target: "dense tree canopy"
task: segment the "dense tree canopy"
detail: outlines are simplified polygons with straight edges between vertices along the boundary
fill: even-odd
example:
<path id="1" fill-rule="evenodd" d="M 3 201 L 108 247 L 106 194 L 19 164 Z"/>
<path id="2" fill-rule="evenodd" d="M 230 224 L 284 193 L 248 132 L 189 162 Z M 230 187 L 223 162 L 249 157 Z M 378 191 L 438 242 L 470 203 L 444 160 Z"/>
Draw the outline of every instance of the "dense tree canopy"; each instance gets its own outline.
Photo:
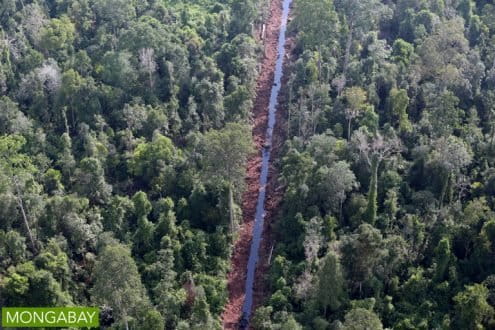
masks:
<path id="1" fill-rule="evenodd" d="M 494 326 L 493 309 L 495 305 L 490 296 L 495 268 L 493 260 L 493 182 L 495 161 L 493 150 L 493 85 L 495 27 L 493 23 L 494 6 L 488 1 L 317 1 L 295 0 L 291 30 L 295 39 L 294 59 L 288 67 L 287 91 L 284 99 L 288 104 L 286 131 L 288 138 L 279 168 L 285 188 L 283 204 L 273 227 L 275 238 L 271 269 L 268 275 L 270 294 L 253 319 L 266 328 L 276 329 L 288 319 L 293 319 L 307 329 L 488 329 Z"/>
<path id="2" fill-rule="evenodd" d="M 254 102 L 259 65 L 264 56 L 259 36 L 269 15 L 266 0 L 56 0 L 0 0 L 0 306 L 41 306 L 96 305 L 102 307 L 102 320 L 111 329 L 217 329 L 228 296 L 226 276 L 240 218 L 247 159 L 253 153 L 251 112 Z M 260 277 L 266 285 L 266 294 L 251 323 L 256 329 L 486 329 L 495 328 L 495 9 L 492 1 L 350 0 L 294 0 L 289 29 L 294 46 L 287 59 L 276 135 L 287 139 L 280 150 L 274 150 L 271 177 L 283 199 L 271 222 L 269 271 Z"/>
<path id="3" fill-rule="evenodd" d="M 107 327 L 136 329 L 217 328 L 227 293 L 225 280 L 234 232 L 232 224 L 240 218 L 240 200 L 247 156 L 252 152 L 250 123 L 260 47 L 253 36 L 266 12 L 263 1 L 155 1 L 93 0 L 57 1 L 0 1 L 0 306 L 37 306 L 96 305 L 103 307 Z"/>

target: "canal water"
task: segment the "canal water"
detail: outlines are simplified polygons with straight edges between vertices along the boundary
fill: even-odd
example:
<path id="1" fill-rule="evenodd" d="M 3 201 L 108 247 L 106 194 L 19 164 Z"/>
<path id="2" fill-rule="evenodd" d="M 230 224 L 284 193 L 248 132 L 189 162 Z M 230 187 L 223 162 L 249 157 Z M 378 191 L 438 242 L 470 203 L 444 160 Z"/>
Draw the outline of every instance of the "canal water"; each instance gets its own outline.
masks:
<path id="1" fill-rule="evenodd" d="M 273 135 L 274 128 L 276 121 L 276 114 L 283 73 L 283 63 L 285 56 L 285 49 L 287 25 L 290 8 L 292 0 L 283 0 L 283 11 L 278 42 L 276 67 L 275 68 L 274 82 L 272 86 L 269 105 L 268 127 L 266 133 L 265 144 L 262 151 L 262 164 L 260 180 L 260 188 L 257 202 L 254 227 L 253 230 L 253 236 L 247 268 L 247 277 L 245 287 L 245 299 L 242 311 L 241 327 L 247 327 L 251 314 L 253 302 L 253 292 L 256 268 L 259 258 L 259 250 L 261 243 L 263 231 L 265 214 L 266 188 L 272 149 Z"/>

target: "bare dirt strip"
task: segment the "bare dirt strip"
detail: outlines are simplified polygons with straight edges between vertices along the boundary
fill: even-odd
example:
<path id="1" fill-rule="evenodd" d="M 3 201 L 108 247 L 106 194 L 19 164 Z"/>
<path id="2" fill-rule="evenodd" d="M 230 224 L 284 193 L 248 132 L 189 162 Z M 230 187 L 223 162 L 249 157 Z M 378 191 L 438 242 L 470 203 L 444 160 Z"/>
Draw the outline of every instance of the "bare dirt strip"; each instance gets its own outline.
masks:
<path id="1" fill-rule="evenodd" d="M 282 14 L 282 0 L 272 0 L 270 6 L 270 15 L 266 24 L 266 34 L 264 42 L 264 57 L 261 62 L 261 68 L 257 82 L 256 97 L 252 111 L 253 121 L 253 139 L 257 153 L 250 158 L 247 165 L 246 182 L 246 191 L 243 196 L 243 223 L 240 228 L 231 259 L 231 270 L 228 276 L 228 283 L 229 299 L 222 315 L 223 329 L 237 329 L 241 314 L 244 301 L 247 264 L 252 240 L 252 235 L 259 189 L 259 181 L 261 169 L 261 153 L 264 143 L 268 119 L 268 109 L 271 90 L 274 79 L 275 66 L 277 58 L 277 47 Z M 272 162 L 270 169 L 266 207 L 265 228 L 261 251 L 256 283 L 259 283 L 267 267 L 267 257 L 271 248 L 270 239 L 266 236 L 269 232 L 270 223 L 274 213 L 281 200 L 281 189 L 277 188 L 275 170 Z M 280 127 L 283 122 L 280 112 L 277 112 L 277 122 L 274 135 L 272 160 L 276 160 L 283 140 Z M 255 284 L 255 307 L 260 304 L 262 294 L 264 290 L 263 286 Z"/>
<path id="2" fill-rule="evenodd" d="M 273 236 L 273 227 L 277 218 L 285 191 L 285 187 L 278 181 L 278 171 L 280 167 L 282 149 L 287 138 L 287 121 L 288 105 L 287 101 L 288 97 L 286 88 L 289 78 L 289 64 L 293 62 L 292 56 L 295 44 L 293 36 L 288 35 L 285 47 L 287 56 L 284 60 L 284 74 L 282 78 L 282 88 L 280 93 L 273 138 L 272 155 L 272 160 L 270 164 L 269 174 L 267 188 L 267 199 L 265 207 L 266 213 L 263 234 L 263 238 L 260 249 L 259 262 L 256 271 L 256 279 L 254 287 L 254 296 L 253 311 L 262 304 L 269 290 L 267 286 L 268 282 L 265 279 L 271 262 L 273 262 L 273 249 L 275 244 Z"/>

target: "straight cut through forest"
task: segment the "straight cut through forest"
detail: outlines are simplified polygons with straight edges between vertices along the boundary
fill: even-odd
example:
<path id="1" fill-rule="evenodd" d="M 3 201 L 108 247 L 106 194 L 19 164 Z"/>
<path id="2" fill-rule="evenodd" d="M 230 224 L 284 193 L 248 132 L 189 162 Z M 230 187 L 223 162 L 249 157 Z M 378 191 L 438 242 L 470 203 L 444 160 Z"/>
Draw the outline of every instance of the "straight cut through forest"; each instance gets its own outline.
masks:
<path id="1" fill-rule="evenodd" d="M 261 329 L 400 329 L 495 329 L 495 4 L 487 0 L 54 0 L 0 0 L 0 307 L 42 307 L 99 306 L 101 329 Z"/>

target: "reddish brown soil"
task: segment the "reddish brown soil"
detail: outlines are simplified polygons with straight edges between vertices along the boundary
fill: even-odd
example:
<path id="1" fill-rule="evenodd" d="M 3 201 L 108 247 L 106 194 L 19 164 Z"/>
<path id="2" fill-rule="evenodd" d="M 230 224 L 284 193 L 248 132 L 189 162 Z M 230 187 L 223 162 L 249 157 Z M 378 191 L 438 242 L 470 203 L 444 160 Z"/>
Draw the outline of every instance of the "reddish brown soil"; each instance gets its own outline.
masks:
<path id="1" fill-rule="evenodd" d="M 282 13 L 282 0 L 271 0 L 270 16 L 266 25 L 266 36 L 264 41 L 265 55 L 262 60 L 260 73 L 257 83 L 257 92 L 253 110 L 253 138 L 257 152 L 248 160 L 246 179 L 247 189 L 243 196 L 243 223 L 239 231 L 237 240 L 235 244 L 231 261 L 231 271 L 228 275 L 228 282 L 229 300 L 222 315 L 223 329 L 237 329 L 241 314 L 244 301 L 247 266 L 252 238 L 252 234 L 259 188 L 259 181 L 261 169 L 261 151 L 263 147 L 267 125 L 269 100 L 274 79 L 274 74 L 277 55 L 277 46 Z M 271 164 L 269 179 L 266 207 L 265 229 L 267 228 L 274 210 L 279 202 L 281 194 L 275 194 L 274 169 Z M 261 256 L 259 264 L 263 266 L 257 273 L 257 279 L 266 267 L 266 261 L 267 250 L 272 248 L 265 242 L 269 241 L 265 232 L 260 254 Z M 278 148 L 281 144 L 282 139 L 275 128 L 273 147 L 272 160 L 276 157 Z M 255 288 L 255 304 L 260 302 L 259 298 L 262 292 L 262 288 Z"/>
<path id="2" fill-rule="evenodd" d="M 258 307 L 262 305 L 266 296 L 269 291 L 267 286 L 268 282 L 264 279 L 269 269 L 270 264 L 273 260 L 272 252 L 275 243 L 272 235 L 274 223 L 282 201 L 285 190 L 283 186 L 278 180 L 278 172 L 281 152 L 286 139 L 287 129 L 287 110 L 288 104 L 286 87 L 289 79 L 288 69 L 288 65 L 293 60 L 287 57 L 284 60 L 284 74 L 282 78 L 282 85 L 279 97 L 279 104 L 276 115 L 276 123 L 274 129 L 272 156 L 270 165 L 267 189 L 267 199 L 265 207 L 266 213 L 263 234 L 263 239 L 261 244 L 259 260 L 256 271 L 256 280 L 254 286 L 253 312 Z M 288 36 L 285 47 L 287 56 L 293 55 L 292 54 L 295 45 L 293 36 Z"/>

